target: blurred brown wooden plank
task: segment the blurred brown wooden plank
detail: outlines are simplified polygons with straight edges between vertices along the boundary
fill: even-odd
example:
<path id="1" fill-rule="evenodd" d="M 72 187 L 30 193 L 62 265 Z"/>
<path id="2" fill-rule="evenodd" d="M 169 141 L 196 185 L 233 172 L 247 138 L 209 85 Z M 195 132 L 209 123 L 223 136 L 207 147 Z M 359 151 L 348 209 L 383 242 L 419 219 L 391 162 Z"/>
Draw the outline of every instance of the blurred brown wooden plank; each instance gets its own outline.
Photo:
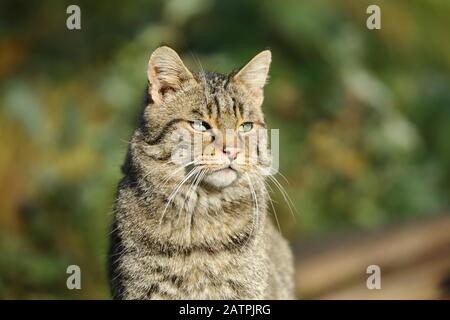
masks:
<path id="1" fill-rule="evenodd" d="M 373 264 L 380 266 L 383 274 L 407 269 L 416 265 L 423 261 L 429 260 L 444 253 L 450 255 L 450 215 L 444 216 L 436 216 L 429 220 L 423 220 L 410 224 L 389 229 L 370 236 L 361 240 L 360 237 L 355 237 L 354 241 L 343 245 L 335 246 L 332 241 L 322 250 L 307 257 L 298 256 L 296 268 L 297 274 L 296 278 L 299 294 L 303 297 L 315 297 L 324 296 L 341 288 L 343 290 L 349 287 L 358 286 L 361 281 L 361 275 L 365 275 L 362 284 L 365 289 L 366 267 Z M 437 266 L 441 263 L 438 258 Z"/>
<path id="2" fill-rule="evenodd" d="M 447 257 L 426 263 L 422 265 L 403 269 L 399 269 L 386 275 L 381 275 L 381 289 L 377 290 L 369 290 L 366 286 L 366 276 L 361 277 L 354 285 L 347 288 L 331 292 L 319 297 L 321 299 L 439 299 L 446 298 L 443 291 L 440 286 L 444 275 L 450 271 L 450 254 Z"/>

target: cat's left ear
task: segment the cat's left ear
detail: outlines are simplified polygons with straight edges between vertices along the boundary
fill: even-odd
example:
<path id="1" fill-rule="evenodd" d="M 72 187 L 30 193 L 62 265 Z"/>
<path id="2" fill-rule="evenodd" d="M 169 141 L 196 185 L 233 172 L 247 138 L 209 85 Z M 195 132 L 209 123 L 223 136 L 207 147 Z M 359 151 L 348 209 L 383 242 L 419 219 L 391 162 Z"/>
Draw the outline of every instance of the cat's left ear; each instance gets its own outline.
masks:
<path id="1" fill-rule="evenodd" d="M 155 104 L 159 104 L 169 95 L 181 89 L 183 83 L 187 81 L 194 80 L 192 73 L 186 68 L 178 54 L 172 49 L 166 46 L 163 46 L 156 49 L 152 54 L 149 60 L 147 73 L 149 84 L 149 92 Z"/>
<path id="2" fill-rule="evenodd" d="M 271 51 L 265 50 L 257 55 L 249 62 L 234 75 L 234 80 L 239 82 L 243 84 L 253 91 L 257 93 L 262 93 L 262 90 L 267 81 L 269 69 L 271 62 Z"/>

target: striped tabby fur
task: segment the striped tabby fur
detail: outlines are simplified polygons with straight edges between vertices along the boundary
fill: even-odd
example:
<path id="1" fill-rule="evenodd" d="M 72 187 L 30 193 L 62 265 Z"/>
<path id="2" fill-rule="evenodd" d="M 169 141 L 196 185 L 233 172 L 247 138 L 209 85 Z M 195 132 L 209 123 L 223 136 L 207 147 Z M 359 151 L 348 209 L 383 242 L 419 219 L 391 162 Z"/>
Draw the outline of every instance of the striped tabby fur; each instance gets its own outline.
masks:
<path id="1" fill-rule="evenodd" d="M 229 153 L 223 149 L 224 141 L 216 141 L 215 135 L 193 130 L 193 121 L 201 120 L 228 139 L 225 129 L 235 129 L 243 122 L 251 123 L 252 130 L 265 127 L 261 105 L 263 101 L 263 87 L 266 81 L 271 58 L 270 51 L 263 51 L 241 69 L 228 75 L 201 72 L 193 75 L 184 65 L 176 52 L 167 47 L 160 47 L 151 55 L 148 72 L 148 99 L 143 109 L 139 125 L 132 137 L 123 170 L 124 177 L 119 184 L 114 209 L 108 264 L 112 297 L 118 299 L 293 299 L 293 259 L 287 243 L 275 229 L 267 214 L 267 191 L 262 174 L 257 165 L 244 164 L 233 168 L 220 168 L 223 162 L 247 156 L 242 136 L 237 133 L 232 137 L 237 146 L 236 153 Z M 219 160 L 215 163 L 201 162 L 203 155 L 193 155 L 199 162 L 184 166 L 171 162 L 171 154 L 176 146 L 170 134 L 182 127 L 193 136 L 201 137 L 202 144 L 212 143 L 215 148 L 207 155 Z"/>

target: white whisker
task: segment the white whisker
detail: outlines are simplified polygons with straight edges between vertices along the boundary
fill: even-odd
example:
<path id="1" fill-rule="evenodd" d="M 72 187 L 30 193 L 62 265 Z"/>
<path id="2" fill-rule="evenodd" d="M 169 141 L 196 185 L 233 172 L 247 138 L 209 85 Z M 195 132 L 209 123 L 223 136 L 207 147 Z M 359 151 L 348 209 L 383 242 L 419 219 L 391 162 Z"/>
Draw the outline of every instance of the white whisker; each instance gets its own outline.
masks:
<path id="1" fill-rule="evenodd" d="M 164 217 L 169 205 L 170 205 L 176 195 L 184 183 L 187 181 L 201 169 L 195 168 L 193 168 L 177 186 L 171 194 L 168 199 L 168 201 L 162 214 L 160 219 L 159 226 L 161 227 Z"/>
<path id="2" fill-rule="evenodd" d="M 252 216 L 252 228 L 249 236 L 246 242 L 247 244 L 249 240 L 250 240 L 252 236 L 254 231 L 255 225 L 255 223 L 258 228 L 259 222 L 259 208 L 256 193 L 253 187 L 253 185 L 249 176 L 248 173 L 245 173 L 247 180 L 249 184 L 250 191 L 255 204 L 255 208 L 254 213 Z M 256 218 L 256 223 L 255 220 L 255 216 Z"/>

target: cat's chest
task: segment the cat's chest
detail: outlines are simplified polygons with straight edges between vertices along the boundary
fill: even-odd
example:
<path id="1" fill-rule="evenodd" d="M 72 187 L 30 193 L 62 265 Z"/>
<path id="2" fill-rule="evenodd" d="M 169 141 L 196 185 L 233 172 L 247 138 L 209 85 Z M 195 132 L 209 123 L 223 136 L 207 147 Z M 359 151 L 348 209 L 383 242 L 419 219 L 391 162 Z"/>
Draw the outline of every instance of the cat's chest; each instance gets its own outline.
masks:
<path id="1" fill-rule="evenodd" d="M 256 274 L 249 260 L 245 259 L 242 255 L 239 257 L 232 254 L 225 253 L 212 256 L 205 255 L 185 257 L 181 259 L 176 258 L 168 261 L 167 269 L 169 272 L 163 281 L 159 280 L 159 285 L 163 291 L 171 292 L 174 296 L 187 294 L 194 299 L 219 299 L 256 298 L 258 293 L 263 293 L 263 288 L 262 284 L 266 282 L 263 270 Z M 253 261 L 253 263 L 259 263 L 259 261 Z"/>
<path id="2" fill-rule="evenodd" d="M 214 216 L 217 214 L 232 214 L 252 210 L 252 200 L 249 194 L 240 190 L 234 190 L 230 192 L 218 193 L 208 193 L 202 190 L 200 190 L 194 193 L 183 193 L 178 196 L 176 200 L 176 205 L 174 209 L 176 211 L 180 214 L 195 214 L 198 216 Z"/>

